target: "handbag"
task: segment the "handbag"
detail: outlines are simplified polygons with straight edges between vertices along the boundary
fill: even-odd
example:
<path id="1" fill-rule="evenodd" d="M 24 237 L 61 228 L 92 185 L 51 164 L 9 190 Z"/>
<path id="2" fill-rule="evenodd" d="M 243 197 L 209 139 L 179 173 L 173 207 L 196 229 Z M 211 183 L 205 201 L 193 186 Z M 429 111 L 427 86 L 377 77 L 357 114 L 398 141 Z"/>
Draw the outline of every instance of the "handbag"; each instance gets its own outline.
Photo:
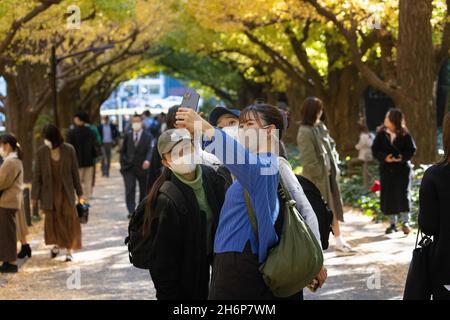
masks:
<path id="1" fill-rule="evenodd" d="M 430 253 L 433 241 L 432 241 L 431 237 L 422 234 L 421 230 L 419 228 L 417 235 L 416 242 L 408 272 L 404 291 L 403 300 L 431 300 L 432 290 L 429 268 L 429 261 Z M 419 237 L 419 232 L 422 236 L 420 242 L 418 241 Z"/>
<path id="2" fill-rule="evenodd" d="M 79 219 L 81 224 L 86 224 L 88 223 L 89 213 L 89 206 L 88 204 L 78 203 L 76 206 L 77 211 Z"/>
<path id="3" fill-rule="evenodd" d="M 324 259 L 322 250 L 314 235 L 296 208 L 295 201 L 291 199 L 289 194 L 281 181 L 283 192 L 280 193 L 284 202 L 283 211 L 279 213 L 284 215 L 284 223 L 280 239 L 278 244 L 269 250 L 266 260 L 260 265 L 259 269 L 266 284 L 276 297 L 288 297 L 298 293 L 305 287 L 310 284 L 322 268 Z M 250 222 L 258 240 L 258 231 L 256 217 L 247 191 L 244 192 L 245 200 L 247 205 Z"/>

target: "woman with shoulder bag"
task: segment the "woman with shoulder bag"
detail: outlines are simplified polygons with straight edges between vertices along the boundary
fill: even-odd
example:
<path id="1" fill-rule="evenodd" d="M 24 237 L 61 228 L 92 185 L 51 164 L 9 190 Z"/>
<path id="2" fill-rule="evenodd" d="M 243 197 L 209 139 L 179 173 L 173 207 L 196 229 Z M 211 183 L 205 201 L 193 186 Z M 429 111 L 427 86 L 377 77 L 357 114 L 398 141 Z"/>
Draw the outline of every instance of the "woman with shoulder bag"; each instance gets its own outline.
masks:
<path id="1" fill-rule="evenodd" d="M 59 253 L 61 247 L 67 249 L 66 262 L 73 261 L 72 251 L 82 249 L 81 233 L 81 227 L 76 208 L 76 201 L 75 192 L 78 197 L 79 203 L 83 203 L 82 194 L 83 196 L 75 150 L 72 146 L 64 142 L 64 140 L 59 130 L 56 126 L 49 124 L 44 127 L 42 132 L 45 144 L 38 149 L 36 158 L 32 189 L 32 201 L 34 206 L 40 200 L 40 206 L 45 213 L 45 241 L 46 245 L 54 245 L 51 251 L 51 258 L 55 258 Z"/>
<path id="2" fill-rule="evenodd" d="M 0 168 L 0 259 L 3 263 L 0 269 L 0 273 L 17 273 L 18 267 L 16 262 L 17 258 L 17 252 L 16 217 L 17 211 L 22 209 L 23 195 L 23 174 L 22 153 L 19 145 L 15 137 L 9 134 L 5 134 L 0 137 L 0 156 L 5 160 Z"/>
<path id="3" fill-rule="evenodd" d="M 419 227 L 427 236 L 433 236 L 433 241 L 429 258 L 429 272 L 431 283 L 431 292 L 434 300 L 450 300 L 450 111 L 445 117 L 443 125 L 443 135 L 444 155 L 441 161 L 427 169 L 424 175 L 420 189 L 420 206 L 418 218 Z"/>

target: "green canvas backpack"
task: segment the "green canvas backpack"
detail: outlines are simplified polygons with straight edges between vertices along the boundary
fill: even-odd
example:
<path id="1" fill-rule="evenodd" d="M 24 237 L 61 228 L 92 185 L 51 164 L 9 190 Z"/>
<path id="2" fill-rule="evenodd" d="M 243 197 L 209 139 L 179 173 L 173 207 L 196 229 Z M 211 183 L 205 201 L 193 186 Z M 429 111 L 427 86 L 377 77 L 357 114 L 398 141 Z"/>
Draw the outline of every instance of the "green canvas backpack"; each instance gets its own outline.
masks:
<path id="1" fill-rule="evenodd" d="M 321 246 L 299 212 L 296 208 L 295 201 L 291 199 L 281 180 L 282 191 L 283 209 L 279 214 L 284 214 L 284 222 L 281 236 L 278 244 L 269 250 L 266 260 L 260 265 L 259 269 L 267 286 L 271 289 L 272 293 L 277 297 L 289 297 L 299 292 L 305 287 L 312 282 L 322 268 L 324 260 Z M 258 231 L 255 214 L 251 203 L 249 194 L 245 190 L 245 200 L 247 205 L 250 222 L 258 240 Z"/>

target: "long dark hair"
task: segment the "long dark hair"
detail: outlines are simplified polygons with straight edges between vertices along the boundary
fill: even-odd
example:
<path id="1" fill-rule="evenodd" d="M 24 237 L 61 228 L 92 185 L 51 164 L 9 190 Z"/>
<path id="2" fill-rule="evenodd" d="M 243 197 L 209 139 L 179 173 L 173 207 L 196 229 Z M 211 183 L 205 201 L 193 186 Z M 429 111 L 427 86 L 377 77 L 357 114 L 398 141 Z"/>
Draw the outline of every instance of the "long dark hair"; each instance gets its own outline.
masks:
<path id="1" fill-rule="evenodd" d="M 408 130 L 406 126 L 406 123 L 405 118 L 403 113 L 400 109 L 396 108 L 390 108 L 387 113 L 389 121 L 395 126 L 395 133 L 400 136 L 404 136 L 404 135 L 408 134 Z M 385 125 L 383 123 L 378 129 L 378 131 L 382 131 L 387 129 Z"/>
<path id="2" fill-rule="evenodd" d="M 13 135 L 9 134 L 4 134 L 0 136 L 0 144 L 6 144 L 10 145 L 13 151 L 13 152 L 17 152 L 17 155 L 20 160 L 24 159 L 23 158 L 23 153 L 21 148 L 20 145 L 17 140 Z"/>
<path id="3" fill-rule="evenodd" d="M 167 129 L 175 129 L 176 118 L 176 114 L 180 106 L 178 105 L 176 105 L 169 108 L 166 118 L 166 121 Z"/>
<path id="4" fill-rule="evenodd" d="M 283 116 L 279 109 L 272 105 L 264 103 L 255 103 L 243 109 L 240 114 L 239 121 L 242 122 L 248 118 L 251 113 L 256 120 L 259 124 L 259 125 L 263 126 L 262 120 L 268 125 L 274 125 L 279 131 L 279 139 L 281 139 L 283 133 L 285 128 Z"/>
<path id="5" fill-rule="evenodd" d="M 44 126 L 42 130 L 42 134 L 43 138 L 49 140 L 52 144 L 52 148 L 55 149 L 57 148 L 64 143 L 64 139 L 60 131 L 55 125 L 51 124 L 48 124 Z"/>
<path id="6" fill-rule="evenodd" d="M 304 100 L 304 101 L 301 108 L 300 119 L 300 123 L 303 125 L 310 126 L 314 126 L 317 120 L 318 115 L 324 108 L 322 100 L 316 97 L 309 97 Z M 322 116 L 324 117 L 323 113 Z"/>
<path id="7" fill-rule="evenodd" d="M 450 164 L 450 112 L 447 112 L 447 113 L 444 118 L 443 123 L 443 141 L 444 155 L 440 162 L 437 164 L 441 165 L 445 165 Z"/>
<path id="8" fill-rule="evenodd" d="M 164 166 L 163 165 L 161 173 L 157 179 L 152 186 L 147 197 L 145 209 L 143 231 L 145 235 L 148 232 L 154 215 L 154 211 L 156 206 L 156 202 L 159 191 L 165 181 L 169 180 L 171 176 L 171 170 Z"/>

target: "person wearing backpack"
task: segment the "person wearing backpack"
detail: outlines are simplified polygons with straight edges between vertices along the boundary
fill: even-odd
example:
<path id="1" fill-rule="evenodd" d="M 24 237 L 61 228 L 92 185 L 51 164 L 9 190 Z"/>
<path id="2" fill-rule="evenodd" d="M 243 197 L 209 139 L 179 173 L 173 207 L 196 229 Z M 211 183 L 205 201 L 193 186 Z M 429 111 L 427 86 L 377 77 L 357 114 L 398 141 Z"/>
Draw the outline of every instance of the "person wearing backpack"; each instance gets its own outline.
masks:
<path id="1" fill-rule="evenodd" d="M 152 187 L 148 196 L 133 215 L 131 221 L 133 222 L 135 215 L 145 215 L 143 229 L 148 235 L 148 248 L 149 270 L 156 289 L 156 296 L 158 300 L 186 299 L 193 300 L 205 300 L 208 296 L 211 262 L 212 264 L 213 241 L 225 193 L 223 180 L 212 168 L 198 164 L 190 134 L 186 129 L 169 129 L 162 133 L 158 140 L 157 149 L 162 159 L 163 169 L 161 174 Z"/>
<path id="2" fill-rule="evenodd" d="M 240 114 L 240 128 L 244 138 L 235 139 L 220 129 L 216 129 L 193 110 L 188 108 L 180 108 L 177 114 L 177 126 L 186 128 L 193 134 L 195 124 L 201 124 L 202 133 L 212 142 L 208 147 L 231 172 L 237 178 L 228 189 L 221 212 L 215 239 L 213 269 L 209 299 L 214 300 L 264 300 L 276 298 L 259 269 L 268 259 L 270 249 L 276 247 L 281 239 L 276 229 L 281 204 L 278 191 L 280 180 L 279 165 L 276 145 L 278 132 L 280 137 L 283 130 L 283 118 L 276 107 L 266 104 L 255 104 L 245 108 Z M 326 278 L 326 272 L 323 267 L 318 273 L 317 278 L 321 287 Z M 251 140 L 252 133 L 262 141 Z"/>

